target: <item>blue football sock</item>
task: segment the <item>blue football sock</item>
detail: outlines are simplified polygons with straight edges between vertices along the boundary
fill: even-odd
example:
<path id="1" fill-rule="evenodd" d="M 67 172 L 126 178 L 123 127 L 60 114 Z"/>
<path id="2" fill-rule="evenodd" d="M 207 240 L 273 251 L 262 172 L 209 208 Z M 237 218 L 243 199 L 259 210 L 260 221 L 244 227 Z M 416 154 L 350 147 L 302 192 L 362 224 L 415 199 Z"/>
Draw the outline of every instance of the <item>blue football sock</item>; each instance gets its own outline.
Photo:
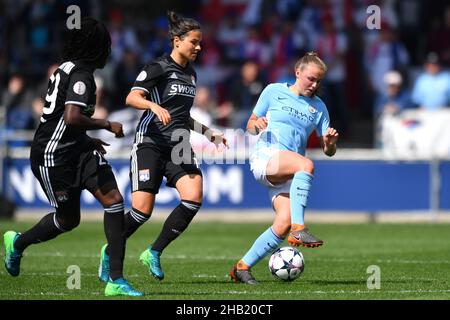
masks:
<path id="1" fill-rule="evenodd" d="M 257 262 L 264 258 L 267 254 L 273 251 L 277 248 L 279 244 L 283 242 L 283 239 L 279 237 L 273 232 L 272 227 L 270 227 L 258 237 L 250 249 L 245 255 L 242 259 L 244 263 L 250 267 L 254 266 Z"/>
<path id="2" fill-rule="evenodd" d="M 290 198 L 291 220 L 291 224 L 297 224 L 304 225 L 304 212 L 306 208 L 313 177 L 310 173 L 303 171 L 295 173 L 292 181 L 290 189 Z"/>

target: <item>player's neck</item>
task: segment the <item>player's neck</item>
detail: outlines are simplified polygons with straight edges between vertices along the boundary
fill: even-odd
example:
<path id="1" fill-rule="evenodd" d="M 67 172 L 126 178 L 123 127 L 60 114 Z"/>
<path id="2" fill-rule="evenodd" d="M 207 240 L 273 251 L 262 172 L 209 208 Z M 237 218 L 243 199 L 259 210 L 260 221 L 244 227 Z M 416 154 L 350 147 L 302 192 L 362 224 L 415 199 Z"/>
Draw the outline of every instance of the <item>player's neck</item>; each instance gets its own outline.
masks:
<path id="1" fill-rule="evenodd" d="M 184 68 L 187 66 L 188 62 L 186 59 L 179 54 L 173 51 L 172 52 L 170 55 L 171 58 L 179 65 Z"/>
<path id="2" fill-rule="evenodd" d="M 312 98 L 312 95 L 309 94 L 304 92 L 299 88 L 301 87 L 297 85 L 297 83 L 294 84 L 288 87 L 290 91 L 294 93 L 296 96 L 301 97 Z"/>
<path id="3" fill-rule="evenodd" d="M 300 96 L 301 94 L 300 90 L 296 84 L 294 84 L 288 87 L 290 91 L 294 93 L 296 96 Z"/>

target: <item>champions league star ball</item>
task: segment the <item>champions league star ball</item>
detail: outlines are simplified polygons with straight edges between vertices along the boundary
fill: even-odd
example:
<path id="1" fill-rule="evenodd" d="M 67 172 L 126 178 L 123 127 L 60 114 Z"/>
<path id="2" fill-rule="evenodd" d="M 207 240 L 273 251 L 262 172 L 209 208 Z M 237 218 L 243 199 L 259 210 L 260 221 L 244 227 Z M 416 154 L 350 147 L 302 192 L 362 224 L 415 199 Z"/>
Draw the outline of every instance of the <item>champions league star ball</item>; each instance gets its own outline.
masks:
<path id="1" fill-rule="evenodd" d="M 304 269 L 305 263 L 304 258 L 301 252 L 297 249 L 293 247 L 283 247 L 276 250 L 271 256 L 269 260 L 269 269 L 273 276 L 278 279 L 285 281 L 292 281 L 300 276 Z"/>

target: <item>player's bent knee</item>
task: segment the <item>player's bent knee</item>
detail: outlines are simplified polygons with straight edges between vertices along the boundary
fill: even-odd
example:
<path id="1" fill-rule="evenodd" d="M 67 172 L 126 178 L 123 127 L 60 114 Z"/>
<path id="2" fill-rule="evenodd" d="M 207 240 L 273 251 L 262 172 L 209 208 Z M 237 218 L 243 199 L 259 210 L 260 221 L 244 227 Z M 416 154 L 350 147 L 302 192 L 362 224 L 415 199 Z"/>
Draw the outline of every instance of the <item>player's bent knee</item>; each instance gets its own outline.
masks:
<path id="1" fill-rule="evenodd" d="M 275 223 L 274 225 L 273 223 L 272 229 L 276 235 L 280 238 L 284 239 L 286 237 L 290 230 L 291 224 L 289 223 Z"/>
<path id="2" fill-rule="evenodd" d="M 182 199 L 185 200 L 191 201 L 193 202 L 200 203 L 200 205 L 201 205 L 203 198 L 202 194 L 201 193 L 197 194 L 194 193 L 187 196 L 183 196 Z"/>
<path id="3" fill-rule="evenodd" d="M 153 194 L 145 192 L 135 192 L 133 193 L 132 194 L 132 207 L 140 212 L 141 212 L 146 215 L 151 215 L 153 209 L 155 198 Z"/>
<path id="4" fill-rule="evenodd" d="M 108 197 L 107 201 L 106 206 L 113 206 L 111 205 L 122 203 L 123 205 L 124 200 L 120 192 L 117 191 L 112 195 L 109 197 Z"/>
<path id="5" fill-rule="evenodd" d="M 138 201 L 132 203 L 132 207 L 140 212 L 141 212 L 146 215 L 151 215 L 153 207 L 153 205 L 149 203 Z"/>
<path id="6" fill-rule="evenodd" d="M 307 158 L 304 159 L 302 166 L 301 171 L 305 171 L 311 174 L 315 173 L 314 172 L 314 162 L 311 160 Z"/>
<path id="7" fill-rule="evenodd" d="M 78 216 L 74 216 L 70 217 L 66 216 L 61 218 L 56 215 L 56 218 L 59 226 L 66 232 L 70 231 L 74 229 L 79 226 L 80 222 L 80 216 L 78 213 Z"/>

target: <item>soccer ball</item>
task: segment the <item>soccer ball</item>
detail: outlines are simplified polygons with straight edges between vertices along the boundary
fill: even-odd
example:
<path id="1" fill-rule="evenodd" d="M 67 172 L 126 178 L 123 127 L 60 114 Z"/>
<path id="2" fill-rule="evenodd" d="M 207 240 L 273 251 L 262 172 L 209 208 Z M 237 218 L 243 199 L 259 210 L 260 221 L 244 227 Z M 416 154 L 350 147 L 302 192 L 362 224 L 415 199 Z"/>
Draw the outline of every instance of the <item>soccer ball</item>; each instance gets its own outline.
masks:
<path id="1" fill-rule="evenodd" d="M 285 281 L 292 281 L 299 277 L 304 270 L 305 264 L 304 258 L 301 252 L 297 249 L 293 247 L 283 247 L 276 250 L 271 256 L 269 260 L 269 269 L 273 276 L 278 279 Z"/>

